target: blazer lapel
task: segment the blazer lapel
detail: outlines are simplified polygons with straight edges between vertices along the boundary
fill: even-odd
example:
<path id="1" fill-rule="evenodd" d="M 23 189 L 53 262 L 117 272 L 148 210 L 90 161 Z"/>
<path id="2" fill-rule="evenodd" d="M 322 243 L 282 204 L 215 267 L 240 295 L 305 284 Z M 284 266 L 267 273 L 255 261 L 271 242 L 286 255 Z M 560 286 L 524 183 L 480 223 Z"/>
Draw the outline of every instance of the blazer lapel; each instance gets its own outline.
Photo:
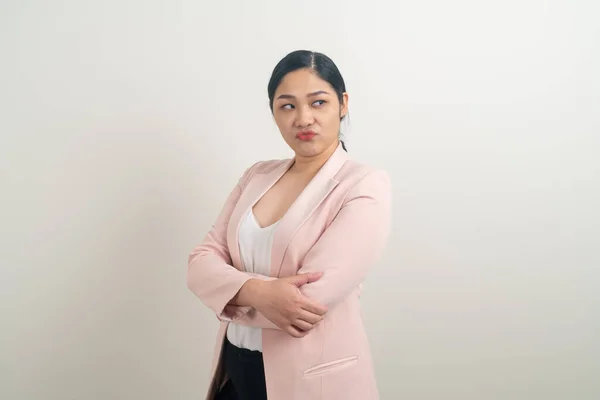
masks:
<path id="1" fill-rule="evenodd" d="M 280 221 L 275 231 L 273 240 L 270 271 L 272 277 L 278 277 L 280 273 L 284 256 L 290 242 L 295 234 L 314 211 L 337 185 L 339 183 L 334 177 L 347 159 L 347 156 L 340 144 L 334 153 L 323 166 L 302 192 Z"/>
<path id="2" fill-rule="evenodd" d="M 230 248 L 230 255 L 234 266 L 242 271 L 246 269 L 241 260 L 239 242 L 239 230 L 243 219 L 250 210 L 260 199 L 287 171 L 293 163 L 293 159 L 285 161 L 271 171 L 264 173 L 256 173 L 249 181 L 244 189 L 230 218 L 230 225 L 228 231 L 228 243 L 231 243 Z"/>
<path id="3" fill-rule="evenodd" d="M 296 232 L 333 189 L 337 186 L 338 182 L 334 177 L 347 159 L 347 155 L 340 145 L 333 154 L 309 183 L 279 222 L 274 234 L 271 257 L 270 276 L 275 277 L 279 276 L 284 256 L 290 242 Z M 239 243 L 239 229 L 243 219 L 251 209 L 260 199 L 289 169 L 293 165 L 293 158 L 283 162 L 271 171 L 264 173 L 257 172 L 249 181 L 244 189 L 230 218 L 230 223 L 227 236 L 233 266 L 242 271 L 246 268 L 241 261 Z"/>

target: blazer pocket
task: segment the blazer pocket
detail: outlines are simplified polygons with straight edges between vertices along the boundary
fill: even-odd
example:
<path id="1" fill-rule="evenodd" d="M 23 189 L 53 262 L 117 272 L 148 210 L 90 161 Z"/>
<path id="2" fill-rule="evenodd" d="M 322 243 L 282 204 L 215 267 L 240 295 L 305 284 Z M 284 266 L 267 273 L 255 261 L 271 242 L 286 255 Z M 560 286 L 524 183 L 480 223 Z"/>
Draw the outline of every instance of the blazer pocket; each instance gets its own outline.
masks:
<path id="1" fill-rule="evenodd" d="M 348 367 L 353 365 L 358 362 L 359 357 L 356 355 L 321 364 L 310 368 L 304 371 L 304 377 L 308 378 L 309 377 L 317 376 Z"/>

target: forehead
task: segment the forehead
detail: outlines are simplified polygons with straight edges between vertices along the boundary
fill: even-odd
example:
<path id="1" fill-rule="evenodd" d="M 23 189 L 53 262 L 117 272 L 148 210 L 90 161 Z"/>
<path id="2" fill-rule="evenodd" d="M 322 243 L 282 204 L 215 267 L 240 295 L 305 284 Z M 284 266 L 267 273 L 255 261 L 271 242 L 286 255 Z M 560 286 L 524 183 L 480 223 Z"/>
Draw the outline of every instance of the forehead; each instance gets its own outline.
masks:
<path id="1" fill-rule="evenodd" d="M 323 90 L 330 92 L 332 90 L 330 84 L 319 77 L 312 71 L 308 69 L 301 69 L 289 73 L 285 75 L 276 91 L 276 95 L 285 94 L 290 94 L 298 96 L 304 95 L 318 91 Z"/>

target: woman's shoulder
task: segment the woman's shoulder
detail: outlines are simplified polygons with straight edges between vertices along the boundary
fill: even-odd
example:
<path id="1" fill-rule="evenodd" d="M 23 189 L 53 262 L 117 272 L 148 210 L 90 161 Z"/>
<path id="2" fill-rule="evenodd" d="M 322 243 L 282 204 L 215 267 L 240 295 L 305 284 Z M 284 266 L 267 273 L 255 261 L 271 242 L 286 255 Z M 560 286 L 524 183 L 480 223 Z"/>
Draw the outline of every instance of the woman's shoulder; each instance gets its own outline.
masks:
<path id="1" fill-rule="evenodd" d="M 254 164 L 249 168 L 255 173 L 261 173 L 263 174 L 268 173 L 276 169 L 284 164 L 290 163 L 291 159 L 273 159 L 271 160 L 265 160 L 259 161 Z"/>
<path id="2" fill-rule="evenodd" d="M 345 194 L 345 201 L 351 201 L 357 198 L 367 199 L 371 199 L 381 204 L 390 204 L 392 191 L 392 185 L 390 176 L 386 169 L 374 165 L 351 160 L 347 160 L 338 173 L 336 178 L 340 184 L 340 188 Z"/>
<path id="3" fill-rule="evenodd" d="M 253 164 L 248 168 L 247 167 L 246 173 L 252 175 L 258 173 L 264 174 L 272 171 L 285 164 L 290 162 L 290 159 L 274 159 L 270 160 L 266 160 L 258 161 Z"/>
<path id="4" fill-rule="evenodd" d="M 372 178 L 380 178 L 389 179 L 389 175 L 386 169 L 367 163 L 357 161 L 352 159 L 348 159 L 339 171 L 337 175 L 338 180 L 343 181 L 348 181 L 356 183 L 365 179 Z"/>
<path id="5" fill-rule="evenodd" d="M 243 188 L 251 178 L 258 173 L 259 174 L 266 174 L 289 162 L 289 159 L 273 159 L 271 160 L 264 160 L 256 162 L 246 169 L 240 179 L 240 184 Z"/>

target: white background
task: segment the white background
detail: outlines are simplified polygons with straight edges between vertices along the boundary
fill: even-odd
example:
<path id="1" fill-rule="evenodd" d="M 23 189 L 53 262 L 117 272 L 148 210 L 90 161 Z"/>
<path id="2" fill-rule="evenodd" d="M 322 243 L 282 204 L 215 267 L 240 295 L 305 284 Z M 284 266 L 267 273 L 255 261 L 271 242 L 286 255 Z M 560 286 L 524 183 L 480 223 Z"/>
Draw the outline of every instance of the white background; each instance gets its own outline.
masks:
<path id="1" fill-rule="evenodd" d="M 1 399 L 200 399 L 206 389 L 217 320 L 186 288 L 187 253 L 203 238 L 240 174 L 254 161 L 291 156 L 269 114 L 266 85 L 273 66 L 288 52 L 299 48 L 321 51 L 334 58 L 346 79 L 351 101 L 347 147 L 355 159 L 388 169 L 394 183 L 394 232 L 386 255 L 367 279 L 364 305 L 382 400 L 600 399 L 600 211 L 600 23 L 598 1 L 297 1 L 3 1 L 0 6 L 0 212 L 1 318 L 0 395 Z"/>

